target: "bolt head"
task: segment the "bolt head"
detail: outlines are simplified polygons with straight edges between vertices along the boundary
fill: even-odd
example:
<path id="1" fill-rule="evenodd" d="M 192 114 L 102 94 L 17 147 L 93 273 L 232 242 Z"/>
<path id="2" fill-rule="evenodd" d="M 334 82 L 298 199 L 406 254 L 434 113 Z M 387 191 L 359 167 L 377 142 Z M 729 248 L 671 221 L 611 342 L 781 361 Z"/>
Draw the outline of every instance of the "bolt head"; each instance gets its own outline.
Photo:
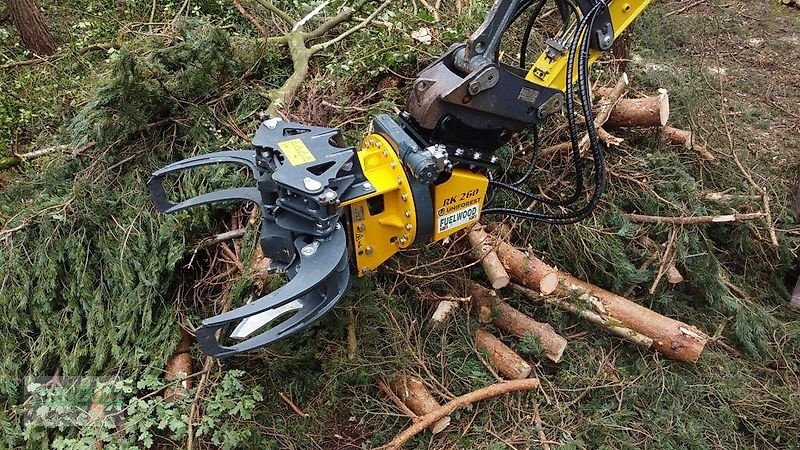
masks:
<path id="1" fill-rule="evenodd" d="M 374 251 L 372 247 L 368 247 L 365 250 L 365 252 L 367 255 L 371 255 L 373 252 Z"/>
<path id="2" fill-rule="evenodd" d="M 372 189 L 372 184 L 369 182 L 364 182 L 362 185 L 362 189 L 364 190 L 368 190 Z"/>
<path id="3" fill-rule="evenodd" d="M 322 189 L 322 185 L 320 182 L 309 177 L 305 177 L 303 180 L 304 187 L 309 191 L 314 192 L 318 191 Z"/>
<path id="4" fill-rule="evenodd" d="M 315 254 L 316 252 L 316 247 L 312 245 L 305 245 L 301 250 L 302 255 L 307 256 L 311 256 Z"/>

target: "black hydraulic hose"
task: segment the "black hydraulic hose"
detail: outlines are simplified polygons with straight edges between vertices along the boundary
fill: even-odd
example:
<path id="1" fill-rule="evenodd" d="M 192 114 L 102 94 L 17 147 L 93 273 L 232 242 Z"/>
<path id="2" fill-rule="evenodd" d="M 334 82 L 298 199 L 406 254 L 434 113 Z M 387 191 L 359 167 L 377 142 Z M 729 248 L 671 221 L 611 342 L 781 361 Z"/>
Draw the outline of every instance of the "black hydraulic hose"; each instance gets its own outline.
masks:
<path id="1" fill-rule="evenodd" d="M 533 137 L 533 149 L 531 157 L 528 167 L 525 174 L 518 180 L 514 182 L 509 183 L 510 186 L 516 187 L 526 182 L 534 171 L 538 157 L 540 146 L 538 130 L 538 125 L 533 125 L 532 131 Z"/>
<path id="2" fill-rule="evenodd" d="M 583 191 L 583 167 L 576 130 L 577 126 L 574 119 L 574 111 L 575 107 L 572 92 L 572 79 L 571 75 L 573 72 L 575 54 L 579 51 L 578 47 L 579 39 L 584 29 L 588 27 L 591 19 L 588 14 L 582 19 L 575 32 L 575 36 L 570 46 L 567 64 L 567 72 L 568 76 L 566 94 L 567 103 L 566 104 L 572 149 L 572 155 L 575 177 L 575 192 L 569 198 L 554 200 L 528 193 L 525 197 L 553 206 L 565 206 L 575 203 L 580 197 Z M 493 184 L 499 187 L 508 189 L 507 184 L 498 181 Z M 516 181 L 509 186 L 518 187 L 521 183 Z M 533 170 L 529 165 L 529 173 Z M 534 146 L 538 143 L 535 139 Z M 536 148 L 533 150 L 538 153 Z M 514 191 L 522 191 L 518 189 Z"/>
<path id="3" fill-rule="evenodd" d="M 530 37 L 533 27 L 541 12 L 547 0 L 541 0 L 532 12 L 528 19 L 522 38 L 520 49 L 519 66 L 524 69 L 526 65 L 526 55 Z"/>
<path id="4" fill-rule="evenodd" d="M 590 37 L 587 31 L 578 51 L 578 41 L 586 28 L 592 30 L 597 14 L 604 2 L 598 2 L 582 19 L 576 30 L 575 38 L 570 47 L 567 68 L 567 104 L 570 133 L 570 139 L 573 146 L 573 158 L 577 155 L 577 164 L 581 170 L 580 152 L 574 115 L 574 100 L 572 96 L 572 76 L 575 56 L 579 51 L 578 72 L 579 95 L 581 96 L 582 106 L 587 125 L 587 131 L 594 160 L 595 176 L 595 189 L 589 202 L 578 210 L 563 214 L 549 214 L 502 207 L 484 209 L 483 214 L 503 214 L 555 224 L 568 224 L 577 222 L 590 215 L 599 202 L 605 185 L 605 173 L 604 154 L 597 135 L 591 108 L 590 94 L 588 87 L 588 66 Z M 495 181 L 490 181 L 491 185 L 505 189 L 528 198 L 539 200 L 539 197 L 515 186 Z M 576 170 L 576 174 L 580 175 L 580 188 L 582 193 L 582 174 Z"/>

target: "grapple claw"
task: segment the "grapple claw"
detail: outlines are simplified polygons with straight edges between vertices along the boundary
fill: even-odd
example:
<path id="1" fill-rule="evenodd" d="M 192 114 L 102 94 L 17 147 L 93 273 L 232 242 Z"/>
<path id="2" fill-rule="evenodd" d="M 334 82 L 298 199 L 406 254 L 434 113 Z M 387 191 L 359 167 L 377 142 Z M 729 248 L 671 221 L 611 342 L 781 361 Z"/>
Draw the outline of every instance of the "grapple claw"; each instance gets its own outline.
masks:
<path id="1" fill-rule="evenodd" d="M 204 320 L 196 332 L 198 342 L 206 353 L 217 358 L 225 358 L 279 341 L 306 328 L 326 313 L 339 301 L 349 285 L 350 275 L 345 236 L 343 228 L 339 228 L 328 238 L 307 243 L 305 238 L 296 239 L 295 244 L 300 260 L 287 272 L 291 278 L 284 286 L 242 307 Z M 290 313 L 294 315 L 270 328 L 270 323 Z M 227 346 L 223 342 L 233 339 L 241 341 Z M 230 326 L 236 326 L 231 332 L 224 329 Z M 260 330 L 260 334 L 247 338 Z"/>
<path id="2" fill-rule="evenodd" d="M 355 181 L 364 182 L 363 175 L 353 161 L 355 155 L 354 148 L 342 145 L 339 130 L 270 120 L 261 124 L 253 142 L 254 149 L 250 151 L 226 151 L 193 157 L 169 165 L 153 173 L 148 183 L 152 198 L 160 212 L 173 213 L 200 205 L 233 200 L 249 201 L 260 205 L 262 213 L 260 244 L 265 256 L 271 260 L 271 268 L 285 271 L 289 280 L 284 286 L 248 304 L 229 312 L 204 320 L 196 332 L 198 342 L 209 355 L 223 358 L 273 343 L 302 330 L 325 314 L 341 299 L 349 284 L 351 276 L 347 237 L 342 222 L 341 198 L 352 198 L 351 187 Z M 177 203 L 169 201 L 162 181 L 167 175 L 197 167 L 221 163 L 236 164 L 249 167 L 257 187 L 239 187 L 202 194 Z"/>

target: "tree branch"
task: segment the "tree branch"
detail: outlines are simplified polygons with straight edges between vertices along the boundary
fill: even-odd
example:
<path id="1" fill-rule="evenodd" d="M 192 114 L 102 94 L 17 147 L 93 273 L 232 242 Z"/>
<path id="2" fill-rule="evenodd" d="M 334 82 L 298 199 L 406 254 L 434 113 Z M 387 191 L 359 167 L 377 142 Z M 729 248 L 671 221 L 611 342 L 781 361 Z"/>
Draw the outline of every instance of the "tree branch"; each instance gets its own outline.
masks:
<path id="1" fill-rule="evenodd" d="M 231 0 L 233 4 L 239 13 L 249 22 L 268 40 L 270 39 L 270 35 L 264 26 L 242 6 L 239 0 Z"/>
<path id="2" fill-rule="evenodd" d="M 312 53 L 322 50 L 343 40 L 351 35 L 367 26 L 371 22 L 390 4 L 392 0 L 386 0 L 362 22 L 352 27 L 336 37 L 325 42 L 313 45 L 310 49 Z"/>
<path id="3" fill-rule="evenodd" d="M 404 443 L 423 430 L 444 417 L 450 414 L 457 409 L 480 401 L 515 391 L 532 390 L 538 388 L 539 384 L 538 378 L 531 378 L 527 379 L 517 380 L 494 384 L 455 398 L 438 409 L 425 415 L 420 417 L 418 421 L 398 435 L 384 447 L 387 450 L 397 450 L 401 448 Z"/>
<path id="4" fill-rule="evenodd" d="M 288 14 L 274 5 L 271 1 L 267 0 L 255 0 L 260 4 L 268 10 L 277 16 L 283 21 L 291 27 L 294 27 L 295 22 Z"/>
<path id="5" fill-rule="evenodd" d="M 326 33 L 337 26 L 352 19 L 353 15 L 362 9 L 366 4 L 368 0 L 360 0 L 353 8 L 345 7 L 336 15 L 326 20 L 313 30 L 304 34 L 304 38 L 307 40 L 316 39 L 321 37 Z"/>

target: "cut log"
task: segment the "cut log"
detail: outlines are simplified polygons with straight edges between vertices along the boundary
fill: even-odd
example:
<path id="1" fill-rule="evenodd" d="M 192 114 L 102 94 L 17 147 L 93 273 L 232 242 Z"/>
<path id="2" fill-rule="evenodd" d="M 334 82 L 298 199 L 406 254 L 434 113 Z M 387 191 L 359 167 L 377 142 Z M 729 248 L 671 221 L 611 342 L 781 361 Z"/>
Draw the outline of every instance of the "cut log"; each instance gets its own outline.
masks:
<path id="1" fill-rule="evenodd" d="M 510 379 L 519 379 L 528 378 L 533 368 L 521 357 L 497 338 L 487 331 L 478 328 L 475 337 L 475 344 L 477 349 L 486 354 L 489 361 L 501 374 Z"/>
<path id="2" fill-rule="evenodd" d="M 521 339 L 531 335 L 536 336 L 539 340 L 547 358 L 556 363 L 560 361 L 567 344 L 567 340 L 557 333 L 550 324 L 538 322 L 499 299 L 495 292 L 473 282 L 468 285 L 474 302 L 482 310 L 487 307 L 491 308 L 491 321 L 497 327 Z"/>
<path id="3" fill-rule="evenodd" d="M 423 416 L 440 409 L 440 405 L 427 389 L 422 380 L 416 377 L 408 375 L 400 375 L 392 385 L 392 388 L 400 400 L 413 412 L 419 416 Z M 450 424 L 451 418 L 447 415 L 431 424 L 430 428 L 431 432 L 435 434 L 444 430 Z"/>
<path id="4" fill-rule="evenodd" d="M 659 89 L 659 95 L 648 97 L 629 99 L 621 99 L 617 101 L 614 107 L 610 112 L 609 116 L 604 126 L 608 128 L 651 127 L 666 126 L 670 113 L 669 99 L 668 92 L 664 89 Z M 611 95 L 611 90 L 600 88 L 596 91 L 601 94 Z"/>
<path id="5" fill-rule="evenodd" d="M 443 300 L 438 303 L 436 308 L 431 318 L 432 321 L 440 323 L 445 321 L 450 315 L 454 309 L 458 307 L 459 303 L 460 302 L 447 300 Z"/>
<path id="6" fill-rule="evenodd" d="M 692 132 L 668 126 L 664 126 L 661 130 L 667 140 L 674 144 L 683 146 L 687 149 L 695 152 L 704 160 L 712 162 L 716 161 L 716 157 L 704 146 L 696 142 L 695 138 Z"/>
<path id="7" fill-rule="evenodd" d="M 558 273 L 556 269 L 548 265 L 534 256 L 528 255 L 512 246 L 503 240 L 498 241 L 495 250 L 501 262 L 512 277 L 523 284 L 546 294 L 553 292 L 556 288 L 558 283 Z"/>
<path id="8" fill-rule="evenodd" d="M 655 216 L 636 214 L 632 213 L 626 215 L 632 222 L 639 223 L 665 223 L 677 225 L 688 225 L 733 222 L 739 222 L 758 219 L 765 217 L 765 213 L 758 212 L 756 213 L 733 214 L 714 216 L 683 216 L 677 217 Z"/>
<path id="9" fill-rule="evenodd" d="M 652 346 L 670 358 L 686 362 L 696 362 L 707 343 L 708 336 L 695 327 L 667 317 L 618 295 L 576 278 L 566 273 L 561 272 L 557 274 L 556 293 L 571 298 L 576 297 L 584 303 L 584 308 L 589 308 L 615 326 L 629 329 L 653 340 Z M 532 257 L 528 258 L 521 254 L 514 258 L 505 258 L 504 255 L 513 253 L 509 249 L 522 253 L 501 240 L 497 246 L 497 252 L 513 279 L 527 287 L 541 292 L 539 279 L 529 276 L 532 267 L 538 264 L 545 264 Z"/>
<path id="10" fill-rule="evenodd" d="M 468 239 L 471 246 L 473 255 L 476 259 L 481 261 L 482 267 L 494 289 L 500 289 L 505 287 L 510 283 L 510 278 L 503 265 L 500 261 L 491 244 L 488 239 L 488 234 L 484 232 L 480 226 L 475 226 L 468 234 Z"/>
<path id="11" fill-rule="evenodd" d="M 620 326 L 618 321 L 614 320 L 578 305 L 572 302 L 555 297 L 543 295 L 525 287 L 512 283 L 511 288 L 533 301 L 546 303 L 572 313 L 592 323 L 605 329 L 614 335 L 645 348 L 651 348 L 653 344 L 653 340 L 647 336 L 643 335 L 623 326 Z"/>
<path id="12" fill-rule="evenodd" d="M 569 296 L 578 295 L 579 299 L 587 303 L 588 307 L 600 314 L 618 322 L 620 325 L 652 339 L 654 348 L 669 357 L 684 362 L 696 362 L 702 353 L 709 337 L 697 328 L 674 319 L 669 318 L 620 296 L 562 272 L 558 288 L 556 292 L 562 295 Z"/>
<path id="13" fill-rule="evenodd" d="M 180 382 L 181 388 L 170 386 L 164 389 L 164 398 L 167 399 L 183 396 L 191 387 L 191 378 L 187 378 L 192 372 L 192 360 L 190 350 L 194 337 L 181 327 L 180 330 L 181 336 L 181 340 L 178 346 L 169 359 L 165 367 L 165 379 L 169 381 L 184 379 Z"/>

